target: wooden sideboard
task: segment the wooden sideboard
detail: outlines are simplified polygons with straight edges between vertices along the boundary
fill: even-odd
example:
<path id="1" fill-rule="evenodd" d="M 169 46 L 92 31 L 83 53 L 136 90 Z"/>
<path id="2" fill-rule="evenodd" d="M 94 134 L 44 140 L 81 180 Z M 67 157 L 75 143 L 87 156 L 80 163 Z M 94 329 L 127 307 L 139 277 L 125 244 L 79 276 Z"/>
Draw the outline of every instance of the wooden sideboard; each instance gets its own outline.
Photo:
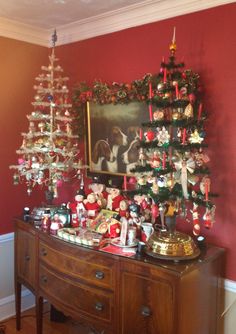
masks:
<path id="1" fill-rule="evenodd" d="M 37 334 L 43 334 L 42 317 L 44 298 L 65 314 L 96 329 L 96 333 L 113 334 L 215 334 L 217 323 L 217 310 L 219 291 L 219 282 L 222 270 L 223 249 L 211 246 L 196 260 L 186 261 L 175 263 L 171 261 L 157 260 L 148 256 L 141 256 L 135 255 L 130 258 L 114 255 L 97 250 L 68 243 L 47 234 L 34 227 L 33 224 L 15 219 L 15 278 L 16 300 L 16 321 L 17 331 L 21 328 L 21 284 L 28 288 L 35 294 L 36 308 Z"/>

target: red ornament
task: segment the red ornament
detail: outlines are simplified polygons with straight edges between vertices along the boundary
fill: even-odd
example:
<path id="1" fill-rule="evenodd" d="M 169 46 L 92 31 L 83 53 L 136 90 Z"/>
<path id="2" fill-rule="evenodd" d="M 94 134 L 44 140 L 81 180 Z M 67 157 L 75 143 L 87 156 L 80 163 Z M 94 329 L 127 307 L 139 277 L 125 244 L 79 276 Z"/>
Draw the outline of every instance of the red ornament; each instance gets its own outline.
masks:
<path id="1" fill-rule="evenodd" d="M 145 133 L 146 141 L 148 142 L 153 141 L 155 137 L 155 133 L 151 130 L 149 130 Z"/>
<path id="2" fill-rule="evenodd" d="M 188 95 L 190 103 L 194 104 L 193 103 L 195 102 L 196 98 L 196 97 L 193 93 L 189 94 L 189 97 Z"/>

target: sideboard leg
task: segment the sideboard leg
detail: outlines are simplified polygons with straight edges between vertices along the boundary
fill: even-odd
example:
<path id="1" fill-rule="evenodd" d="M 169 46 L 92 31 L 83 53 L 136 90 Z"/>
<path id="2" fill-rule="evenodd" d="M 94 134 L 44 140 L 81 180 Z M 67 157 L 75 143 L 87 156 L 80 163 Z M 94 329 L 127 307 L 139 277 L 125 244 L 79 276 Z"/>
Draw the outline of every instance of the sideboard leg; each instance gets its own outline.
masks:
<path id="1" fill-rule="evenodd" d="M 19 330 L 21 329 L 21 284 L 18 282 L 16 282 L 15 285 L 15 301 L 16 317 L 16 329 Z"/>
<path id="2" fill-rule="evenodd" d="M 41 297 L 36 297 L 36 324 L 37 326 L 36 330 L 36 334 L 42 334 L 43 332 L 43 298 Z"/>

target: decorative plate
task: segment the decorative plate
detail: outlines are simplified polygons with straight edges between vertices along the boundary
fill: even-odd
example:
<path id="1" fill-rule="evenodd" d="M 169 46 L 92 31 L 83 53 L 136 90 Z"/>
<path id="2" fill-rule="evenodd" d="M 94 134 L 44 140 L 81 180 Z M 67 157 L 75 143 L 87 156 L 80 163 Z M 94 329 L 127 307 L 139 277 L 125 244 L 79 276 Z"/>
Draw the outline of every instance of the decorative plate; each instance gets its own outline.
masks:
<path id="1" fill-rule="evenodd" d="M 129 245 L 123 245 L 121 242 L 119 237 L 118 237 L 116 238 L 115 238 L 111 240 L 111 244 L 116 246 L 119 247 L 125 248 L 129 248 L 137 246 L 138 242 L 138 240 L 135 240 L 133 244 Z"/>

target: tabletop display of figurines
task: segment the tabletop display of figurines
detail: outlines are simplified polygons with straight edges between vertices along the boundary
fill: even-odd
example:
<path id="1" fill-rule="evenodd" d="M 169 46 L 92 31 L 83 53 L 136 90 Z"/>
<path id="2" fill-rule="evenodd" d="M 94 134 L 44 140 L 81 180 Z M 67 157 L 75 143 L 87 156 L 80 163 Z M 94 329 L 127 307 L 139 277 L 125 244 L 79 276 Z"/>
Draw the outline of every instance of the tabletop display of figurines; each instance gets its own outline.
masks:
<path id="1" fill-rule="evenodd" d="M 75 243 L 86 246 L 99 246 L 105 243 L 109 242 L 118 247 L 136 247 L 139 241 L 146 243 L 154 231 L 157 224 L 157 217 L 163 217 L 160 213 L 161 208 L 153 203 L 153 201 L 145 195 L 136 195 L 131 199 L 126 196 L 122 191 L 122 180 L 117 178 L 113 179 L 108 182 L 104 180 L 104 177 L 93 177 L 92 182 L 86 188 L 82 185 L 75 195 L 73 200 L 56 210 L 46 209 L 42 216 L 41 225 L 41 229 L 68 242 Z M 164 230 L 165 226 L 160 220 L 159 224 L 160 228 Z"/>

